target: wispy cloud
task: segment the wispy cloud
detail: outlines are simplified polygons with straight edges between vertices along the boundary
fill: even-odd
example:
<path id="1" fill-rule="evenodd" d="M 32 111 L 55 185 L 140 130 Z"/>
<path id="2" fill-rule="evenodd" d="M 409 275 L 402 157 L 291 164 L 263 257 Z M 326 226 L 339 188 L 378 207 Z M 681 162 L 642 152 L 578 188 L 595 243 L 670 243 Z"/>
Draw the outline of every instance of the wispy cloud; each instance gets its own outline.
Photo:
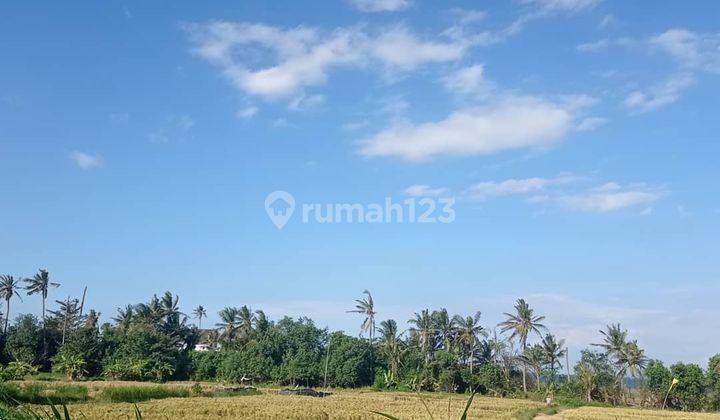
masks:
<path id="1" fill-rule="evenodd" d="M 357 9 L 363 12 L 393 12 L 409 8 L 413 3 L 409 0 L 349 0 L 349 3 Z"/>
<path id="2" fill-rule="evenodd" d="M 588 117 L 583 119 L 579 122 L 575 128 L 576 130 L 581 132 L 594 130 L 608 123 L 608 119 L 600 117 Z"/>
<path id="3" fill-rule="evenodd" d="M 258 107 L 254 106 L 255 105 L 251 105 L 243 108 L 237 111 L 236 114 L 237 117 L 243 119 L 249 119 L 253 117 L 257 114 L 259 110 Z"/>
<path id="4" fill-rule="evenodd" d="M 667 193 L 663 189 L 642 184 L 633 184 L 624 186 L 611 182 L 598 187 L 579 192 L 536 196 L 530 200 L 534 203 L 551 203 L 572 210 L 603 213 L 620 210 L 632 207 L 645 206 L 658 200 Z"/>
<path id="5" fill-rule="evenodd" d="M 646 90 L 637 90 L 630 93 L 624 100 L 624 105 L 631 110 L 641 113 L 650 111 L 672 103 L 678 100 L 684 91 L 694 84 L 695 80 L 692 74 L 686 73 L 680 73 L 672 76 L 663 82 L 652 87 Z"/>
<path id="6" fill-rule="evenodd" d="M 410 161 L 423 161 L 442 156 L 455 156 L 486 155 L 508 150 L 546 147 L 562 140 L 570 129 L 574 118 L 572 110 L 560 104 L 533 97 L 510 97 L 491 105 L 462 109 L 454 112 L 440 121 L 415 124 L 404 122 L 398 122 L 360 143 L 360 154 L 369 157 L 396 157 Z"/>
<path id="7" fill-rule="evenodd" d="M 455 71 L 442 79 L 447 90 L 454 93 L 465 94 L 478 93 L 484 88 L 488 88 L 491 86 L 483 79 L 484 67 L 480 64 L 475 64 L 477 65 L 467 66 Z"/>
<path id="8" fill-rule="evenodd" d="M 476 200 L 486 200 L 490 198 L 508 195 L 536 193 L 543 191 L 550 186 L 559 185 L 571 182 L 577 178 L 567 175 L 551 178 L 541 178 L 537 177 L 521 179 L 509 179 L 501 181 L 486 181 L 478 183 L 466 189 L 462 194 Z"/>
<path id="9" fill-rule="evenodd" d="M 100 168 L 104 165 L 104 159 L 98 154 L 91 154 L 79 151 L 72 151 L 69 156 L 70 158 L 76 166 L 83 170 L 90 170 Z"/>
<path id="10" fill-rule="evenodd" d="M 405 195 L 413 197 L 435 196 L 439 196 L 448 192 L 448 188 L 442 187 L 434 188 L 427 185 L 417 184 L 416 185 L 412 185 L 406 188 L 403 192 Z"/>

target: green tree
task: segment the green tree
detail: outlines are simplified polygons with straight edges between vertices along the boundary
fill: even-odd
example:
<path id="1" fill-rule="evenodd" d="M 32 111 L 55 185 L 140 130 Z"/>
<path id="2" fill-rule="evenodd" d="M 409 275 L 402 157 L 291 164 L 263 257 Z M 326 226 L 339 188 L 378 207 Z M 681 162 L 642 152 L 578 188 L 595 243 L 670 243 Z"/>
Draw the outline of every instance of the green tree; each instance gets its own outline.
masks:
<path id="1" fill-rule="evenodd" d="M 536 389 L 540 389 L 542 371 L 547 359 L 545 350 L 542 345 L 536 343 L 536 345 L 528 347 L 525 350 L 518 358 L 523 364 L 530 367 L 534 371 L 536 383 Z"/>
<path id="2" fill-rule="evenodd" d="M 0 278 L 0 298 L 4 299 L 6 303 L 6 309 L 3 333 L 7 334 L 10 315 L 10 302 L 13 297 L 17 296 L 22 302 L 22 299 L 18 291 L 19 288 L 21 288 L 20 283 L 24 281 L 24 279 L 14 277 L 10 275 L 2 275 Z"/>
<path id="3" fill-rule="evenodd" d="M 351 387 L 368 386 L 372 384 L 375 374 L 375 356 L 372 347 L 367 341 L 345 335 L 341 332 L 336 332 L 331 335 L 330 339 L 331 345 L 329 350 L 328 369 L 328 383 L 333 386 L 338 387 Z"/>
<path id="4" fill-rule="evenodd" d="M 14 325 L 9 328 L 9 330 L 6 344 L 6 348 L 10 356 L 16 361 L 34 365 L 39 363 L 42 343 L 41 338 L 41 330 L 36 317 L 30 314 L 25 314 L 17 317 Z"/>
<path id="5" fill-rule="evenodd" d="M 27 283 L 26 289 L 28 295 L 39 294 L 42 298 L 42 321 L 44 327 L 45 321 L 46 305 L 45 305 L 48 293 L 50 287 L 59 287 L 60 283 L 50 282 L 49 273 L 46 269 L 40 269 L 38 273 L 31 278 L 23 280 Z"/>
<path id="6" fill-rule="evenodd" d="M 193 316 L 198 319 L 198 328 L 202 329 L 202 319 L 206 317 L 207 315 L 206 309 L 201 305 L 198 305 L 193 311 Z"/>
<path id="7" fill-rule="evenodd" d="M 652 397 L 652 401 L 651 402 L 653 406 L 660 407 L 670 387 L 672 380 L 672 373 L 665 367 L 661 361 L 657 360 L 650 360 L 645 368 L 643 386 L 649 392 Z"/>
<path id="8" fill-rule="evenodd" d="M 487 337 L 487 333 L 480 323 L 481 312 L 477 311 L 474 315 L 465 317 L 457 315 L 454 318 L 457 334 L 456 341 L 465 362 L 469 364 L 471 374 L 473 371 L 473 363 L 475 359 L 475 354 L 481 337 Z"/>
<path id="9" fill-rule="evenodd" d="M 671 375 L 679 381 L 670 394 L 670 396 L 675 405 L 685 411 L 697 411 L 703 408 L 705 401 L 705 378 L 702 370 L 697 364 L 690 364 L 679 363 L 670 366 Z"/>
<path id="10" fill-rule="evenodd" d="M 402 358 L 405 352 L 404 347 L 405 347 L 404 343 L 400 337 L 398 331 L 397 323 L 393 320 L 385 320 L 380 323 L 380 329 L 379 327 L 380 337 L 379 348 L 380 354 L 384 359 L 394 379 L 397 378 L 399 368 L 402 362 Z"/>
<path id="11" fill-rule="evenodd" d="M 369 332 L 369 340 L 372 344 L 375 331 L 375 320 L 376 312 L 374 306 L 374 301 L 371 294 L 367 289 L 362 292 L 367 296 L 361 299 L 356 299 L 356 304 L 355 309 L 347 311 L 349 313 L 356 313 L 361 314 L 364 318 L 360 331 L 361 337 L 364 332 Z"/>
<path id="12" fill-rule="evenodd" d="M 545 362 L 549 365 L 551 376 L 551 382 L 555 382 L 556 368 L 562 368 L 561 359 L 565 356 L 566 352 L 564 348 L 565 340 L 563 339 L 556 341 L 555 337 L 551 334 L 546 334 L 543 338 L 541 344 Z"/>
<path id="13" fill-rule="evenodd" d="M 455 338 L 456 332 L 454 319 L 450 317 L 447 309 L 443 308 L 432 313 L 433 327 L 436 334 L 436 342 L 439 347 L 448 352 L 453 352 L 453 342 Z"/>
<path id="14" fill-rule="evenodd" d="M 239 311 L 236 307 L 224 307 L 218 314 L 220 318 L 221 322 L 215 325 L 221 329 L 221 339 L 228 341 L 234 338 L 239 327 L 238 323 Z"/>
<path id="15" fill-rule="evenodd" d="M 419 313 L 415 313 L 413 318 L 412 318 L 407 322 L 413 326 L 409 329 L 411 333 L 417 341 L 419 346 L 425 357 L 426 362 L 430 360 L 435 344 L 435 328 L 433 320 L 428 309 L 424 309 Z"/>
<path id="16" fill-rule="evenodd" d="M 707 371 L 708 405 L 709 410 L 716 411 L 720 411 L 720 354 L 716 354 L 709 359 Z"/>
<path id="17" fill-rule="evenodd" d="M 606 353 L 586 349 L 581 352 L 581 357 L 574 368 L 576 380 L 582 389 L 588 402 L 594 399 L 601 399 L 608 396 L 615 383 L 615 373 Z"/>
<path id="18" fill-rule="evenodd" d="M 508 318 L 499 324 L 501 328 L 501 333 L 512 331 L 509 339 L 518 338 L 520 343 L 521 352 L 524 352 L 527 347 L 527 341 L 529 334 L 534 332 L 540 335 L 542 329 L 546 328 L 541 322 L 546 318 L 543 316 L 537 316 L 524 299 L 519 299 L 515 305 L 515 314 L 503 313 Z M 522 368 L 523 391 L 527 393 L 527 385 L 526 380 L 527 368 L 523 363 Z"/>

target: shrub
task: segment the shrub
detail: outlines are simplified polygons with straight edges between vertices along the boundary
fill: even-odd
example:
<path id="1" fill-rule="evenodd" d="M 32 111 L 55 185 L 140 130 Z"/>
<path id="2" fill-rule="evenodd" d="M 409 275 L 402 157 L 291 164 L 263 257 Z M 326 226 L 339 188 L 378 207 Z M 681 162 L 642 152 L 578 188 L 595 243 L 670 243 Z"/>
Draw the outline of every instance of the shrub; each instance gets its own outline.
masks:
<path id="1" fill-rule="evenodd" d="M 375 360 L 375 356 L 372 348 L 367 341 L 346 335 L 341 332 L 334 332 L 330 338 L 329 351 L 329 358 L 327 361 L 328 383 L 333 386 L 338 387 L 352 387 L 367 386 L 372 384 L 375 376 L 374 368 Z"/>
<path id="2" fill-rule="evenodd" d="M 208 351 L 202 352 L 192 351 L 190 354 L 190 360 L 191 366 L 190 371 L 191 378 L 196 381 L 213 381 L 217 379 L 219 367 L 221 365 L 223 357 L 223 353 L 216 351 Z"/>
<path id="3" fill-rule="evenodd" d="M 37 368 L 25 362 L 16 361 L 14 362 L 10 362 L 7 367 L 6 367 L 0 371 L 0 379 L 5 380 L 22 380 L 28 375 L 32 374 L 37 373 Z"/>
<path id="4" fill-rule="evenodd" d="M 101 394 L 101 398 L 111 402 L 126 402 L 133 403 L 140 402 L 152 399 L 177 398 L 189 397 L 190 393 L 187 389 L 175 388 L 160 386 L 125 386 L 121 387 L 112 387 L 104 389 Z"/>

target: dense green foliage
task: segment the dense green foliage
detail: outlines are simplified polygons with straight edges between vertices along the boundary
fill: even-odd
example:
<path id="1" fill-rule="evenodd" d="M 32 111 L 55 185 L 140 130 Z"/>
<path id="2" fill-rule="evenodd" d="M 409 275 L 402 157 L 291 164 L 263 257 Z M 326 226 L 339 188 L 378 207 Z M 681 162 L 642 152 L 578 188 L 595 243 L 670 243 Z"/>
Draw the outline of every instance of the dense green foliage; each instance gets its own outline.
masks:
<path id="1" fill-rule="evenodd" d="M 492 337 L 482 325 L 480 312 L 464 316 L 450 314 L 446 309 L 417 311 L 407 322 L 410 327 L 403 333 L 395 320 L 384 320 L 376 324 L 375 302 L 368 290 L 349 312 L 360 316 L 360 339 L 318 327 L 308 318 L 272 320 L 246 306 L 223 308 L 218 314 L 220 322 L 211 329 L 199 329 L 181 312 L 178 297 L 168 292 L 142 303 L 122 307 L 112 321 L 99 326 L 99 315 L 93 311 L 84 312 L 84 301 L 68 298 L 44 310 L 48 292 L 54 286 L 47 271 L 42 270 L 27 282 L 27 294 L 38 294 L 44 301 L 40 319 L 30 314 L 19 315 L 0 336 L 0 380 L 19 380 L 38 371 L 55 371 L 73 380 L 99 378 L 161 382 L 171 380 L 221 381 L 231 383 L 273 383 L 281 385 L 348 387 L 455 392 L 475 392 L 500 396 L 521 394 L 543 399 L 548 395 L 571 404 L 594 403 L 617 404 L 630 403 L 687 410 L 718 410 L 720 406 L 720 355 L 712 358 L 706 372 L 697 365 L 678 363 L 668 368 L 658 361 L 649 360 L 640 346 L 619 324 L 610 324 L 601 333 L 601 342 L 583 351 L 569 378 L 565 341 L 549 333 L 543 317 L 521 298 Z M 138 389 L 114 388 L 102 394 L 112 401 L 135 401 L 173 395 L 177 390 L 159 387 Z M 36 388 L 17 388 L 7 385 L 3 393 L 32 401 Z M 19 278 L 6 280 L 9 299 L 16 295 Z M 192 311 L 199 324 L 208 317 L 206 309 L 200 305 Z M 628 387 L 640 385 L 643 393 L 630 393 Z"/>

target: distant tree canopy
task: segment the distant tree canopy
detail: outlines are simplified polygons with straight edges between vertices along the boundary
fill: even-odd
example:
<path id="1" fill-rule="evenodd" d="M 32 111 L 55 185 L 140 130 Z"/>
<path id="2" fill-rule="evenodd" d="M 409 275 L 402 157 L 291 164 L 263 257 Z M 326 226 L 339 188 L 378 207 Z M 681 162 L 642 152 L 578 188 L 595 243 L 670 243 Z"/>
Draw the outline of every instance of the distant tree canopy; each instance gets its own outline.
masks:
<path id="1" fill-rule="evenodd" d="M 667 368 L 658 360 L 650 360 L 640 346 L 619 324 L 611 324 L 599 333 L 599 342 L 582 351 L 570 377 L 565 340 L 549 333 L 544 316 L 535 313 L 530 304 L 521 298 L 496 328 L 484 328 L 480 312 L 455 316 L 443 308 L 436 310 L 424 309 L 414 313 L 407 321 L 407 330 L 391 319 L 375 322 L 379 312 L 371 293 L 367 289 L 348 311 L 357 317 L 360 327 L 359 338 L 317 327 L 311 319 L 284 317 L 276 321 L 268 318 L 264 312 L 246 306 L 221 308 L 215 328 L 201 330 L 199 326 L 207 317 L 207 309 L 199 304 L 191 313 L 198 325 L 191 324 L 180 308 L 180 298 L 169 292 L 151 297 L 148 301 L 119 308 L 112 321 L 99 325 L 100 314 L 84 308 L 84 299 L 67 298 L 46 306 L 49 294 L 57 287 L 45 269 L 30 279 L 0 275 L 0 295 L 6 298 L 6 311 L 23 281 L 27 283 L 26 292 L 42 299 L 44 309 L 40 315 L 22 314 L 0 328 L 0 380 L 20 379 L 36 371 L 56 371 L 73 380 L 92 378 L 148 381 L 187 380 L 244 383 L 272 383 L 289 386 L 373 387 L 384 389 L 465 392 L 473 391 L 500 396 L 527 392 L 541 398 L 550 394 L 575 401 L 601 401 L 612 404 L 630 403 L 684 410 L 720 410 L 720 354 L 711 358 L 706 370 L 695 364 L 677 363 Z M 643 387 L 642 399 L 626 389 L 634 383 Z"/>

